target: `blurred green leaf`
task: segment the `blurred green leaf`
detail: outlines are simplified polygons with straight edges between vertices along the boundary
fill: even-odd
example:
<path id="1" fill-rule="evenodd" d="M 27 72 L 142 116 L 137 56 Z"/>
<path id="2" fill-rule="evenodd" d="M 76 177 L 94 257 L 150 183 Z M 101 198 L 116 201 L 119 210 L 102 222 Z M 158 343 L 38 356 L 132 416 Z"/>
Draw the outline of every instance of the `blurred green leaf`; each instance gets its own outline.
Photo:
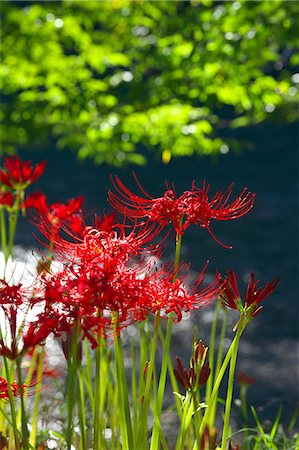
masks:
<path id="1" fill-rule="evenodd" d="M 0 83 L 2 104 L 0 137 L 2 154 L 23 147 L 30 148 L 53 147 L 74 149 L 80 158 L 92 158 L 96 162 L 120 166 L 126 163 L 143 165 L 152 151 L 166 162 L 173 156 L 199 154 L 212 155 L 237 146 L 226 145 L 231 139 L 229 130 L 268 120 L 279 122 L 295 121 L 298 117 L 298 89 L 299 3 L 279 0 L 222 2 L 211 0 L 170 1 L 112 0 L 83 2 L 63 0 L 59 2 L 27 1 L 2 1 L 0 15 Z"/>

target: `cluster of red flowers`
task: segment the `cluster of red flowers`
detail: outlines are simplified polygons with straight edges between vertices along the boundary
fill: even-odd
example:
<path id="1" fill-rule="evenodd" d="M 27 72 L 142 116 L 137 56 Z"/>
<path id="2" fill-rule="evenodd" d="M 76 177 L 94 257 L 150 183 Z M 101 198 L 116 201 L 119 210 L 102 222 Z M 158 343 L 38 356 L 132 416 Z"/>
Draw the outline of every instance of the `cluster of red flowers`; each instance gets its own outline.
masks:
<path id="1" fill-rule="evenodd" d="M 190 190 L 178 197 L 173 186 L 158 198 L 152 198 L 137 181 L 143 197 L 133 194 L 117 177 L 112 181 L 117 193 L 109 192 L 110 202 L 115 209 L 133 222 L 133 226 L 117 223 L 115 213 L 96 219 L 93 225 L 86 225 L 81 209 L 83 197 L 71 199 L 64 204 L 56 203 L 48 205 L 44 193 L 31 194 L 22 204 L 22 208 L 32 209 L 32 219 L 49 243 L 50 259 L 39 265 L 39 286 L 32 295 L 25 295 L 21 285 L 11 286 L 3 279 L 0 283 L 0 305 L 10 324 L 11 346 L 0 339 L 0 354 L 13 358 L 20 356 L 44 341 L 51 332 L 57 336 L 64 332 L 69 333 L 79 323 L 82 338 L 87 337 L 94 347 L 98 344 L 98 336 L 110 330 L 119 330 L 130 322 L 144 320 L 149 313 L 167 316 L 171 313 L 180 321 L 183 314 L 211 303 L 218 298 L 220 289 L 223 302 L 226 306 L 241 309 L 235 274 L 231 271 L 224 282 L 218 277 L 208 285 L 204 285 L 203 271 L 191 284 L 188 279 L 188 266 L 183 263 L 176 269 L 168 265 L 156 264 L 160 251 L 161 244 L 153 243 L 167 223 L 172 223 L 177 235 L 182 235 L 191 224 L 206 228 L 215 240 L 219 242 L 210 229 L 211 220 L 233 220 L 243 216 L 254 206 L 254 194 L 245 189 L 232 201 L 232 185 L 225 191 L 219 191 L 209 200 L 209 185 L 204 182 L 202 188 L 197 188 L 193 182 Z M 14 191 L 22 191 L 42 174 L 45 166 L 44 162 L 32 167 L 30 162 L 24 162 L 18 157 L 4 158 L 4 168 L 0 170 L 1 187 L 0 192 L 0 204 L 12 205 L 13 201 L 9 196 Z M 256 284 L 251 276 L 248 287 L 245 306 L 254 316 L 260 309 L 259 303 L 275 289 L 277 280 L 266 285 L 265 289 L 256 289 Z M 18 309 L 26 304 L 28 309 L 37 304 L 44 306 L 35 321 L 24 326 L 21 334 L 22 344 L 17 344 L 18 333 L 16 326 Z M 52 271 L 55 259 L 61 264 L 59 269 Z"/>
<path id="2" fill-rule="evenodd" d="M 74 243 L 57 234 L 52 244 L 58 258 L 65 263 L 64 268 L 54 274 L 44 273 L 42 279 L 44 286 L 43 297 L 46 303 L 46 314 L 60 317 L 58 332 L 66 331 L 79 322 L 84 337 L 88 338 L 95 347 L 97 341 L 96 336 L 114 328 L 118 329 L 134 321 L 144 320 L 147 314 L 152 313 L 166 316 L 172 311 L 180 321 L 183 312 L 198 308 L 218 298 L 219 284 L 216 278 L 209 286 L 200 288 L 203 278 L 203 273 L 193 282 L 193 286 L 186 288 L 186 268 L 182 265 L 180 276 L 173 280 L 173 270 L 162 264 L 156 266 L 151 257 L 147 258 L 144 252 L 145 246 L 155 232 L 155 228 L 147 224 L 126 235 L 124 226 L 114 225 L 112 231 L 105 231 L 98 228 L 86 226 L 81 232 L 74 235 Z"/>

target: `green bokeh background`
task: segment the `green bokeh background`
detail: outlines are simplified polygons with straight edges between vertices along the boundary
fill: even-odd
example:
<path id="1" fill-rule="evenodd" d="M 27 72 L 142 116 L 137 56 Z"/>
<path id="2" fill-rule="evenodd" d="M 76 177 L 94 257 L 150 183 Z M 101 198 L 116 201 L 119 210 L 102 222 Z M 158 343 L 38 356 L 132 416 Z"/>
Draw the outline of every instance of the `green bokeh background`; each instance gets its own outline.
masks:
<path id="1" fill-rule="evenodd" d="M 62 1 L 1 1 L 0 87 L 2 95 L 1 118 L 1 154 L 26 149 L 73 149 L 81 159 L 90 158 L 99 163 L 121 166 L 128 163 L 142 165 L 152 156 L 167 163 L 173 157 L 198 154 L 215 156 L 232 150 L 249 149 L 251 144 L 235 138 L 234 129 L 271 120 L 277 123 L 294 122 L 298 116 L 299 54 L 295 52 L 299 47 L 299 3 L 295 1 L 217 1 L 207 0 L 173 1 L 129 0 L 81 1 L 66 0 Z"/>

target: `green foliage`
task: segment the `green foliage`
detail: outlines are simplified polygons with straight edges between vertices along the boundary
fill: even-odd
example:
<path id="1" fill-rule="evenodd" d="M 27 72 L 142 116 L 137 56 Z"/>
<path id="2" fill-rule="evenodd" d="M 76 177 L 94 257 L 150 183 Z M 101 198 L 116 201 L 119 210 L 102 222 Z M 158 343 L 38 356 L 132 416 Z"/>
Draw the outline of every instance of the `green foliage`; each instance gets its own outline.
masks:
<path id="1" fill-rule="evenodd" d="M 280 121 L 294 121 L 297 113 L 299 75 L 293 75 L 299 62 L 295 50 L 299 43 L 299 3 L 280 0 L 254 2 L 246 1 L 223 2 L 210 0 L 172 1 L 112 0 L 102 1 L 80 1 L 66 0 L 57 2 L 1 1 L 1 67 L 0 71 L 2 96 L 1 121 L 1 153 L 22 147 L 40 148 L 53 146 L 76 149 L 80 158 L 92 157 L 96 163 L 105 162 L 119 166 L 125 163 L 144 164 L 149 150 L 161 155 L 166 163 L 172 155 L 213 154 L 227 151 L 232 142 L 226 129 L 260 123 L 270 117 Z"/>

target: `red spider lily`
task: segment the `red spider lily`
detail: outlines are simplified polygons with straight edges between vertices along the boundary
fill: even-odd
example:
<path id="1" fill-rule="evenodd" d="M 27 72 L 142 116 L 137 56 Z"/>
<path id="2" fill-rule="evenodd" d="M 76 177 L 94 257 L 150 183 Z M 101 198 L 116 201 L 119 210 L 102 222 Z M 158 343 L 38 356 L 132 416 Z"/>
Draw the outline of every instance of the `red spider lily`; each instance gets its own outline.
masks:
<path id="1" fill-rule="evenodd" d="M 30 303 L 34 306 L 34 302 L 31 299 L 31 293 L 29 289 L 25 289 L 21 283 L 14 285 L 10 285 L 4 280 L 0 280 L 0 307 L 4 315 L 5 320 L 8 325 L 9 333 L 5 338 L 2 332 L 0 335 L 0 355 L 6 356 L 10 359 L 15 359 L 26 353 L 32 348 L 44 342 L 53 329 L 57 327 L 58 317 L 55 323 L 48 318 L 40 322 L 36 322 L 26 323 L 24 313 L 30 307 Z"/>
<path id="2" fill-rule="evenodd" d="M 39 320 L 26 324 L 22 324 L 20 329 L 17 328 L 17 316 L 18 310 L 12 306 L 3 311 L 9 324 L 10 332 L 10 337 L 5 339 L 0 338 L 0 355 L 4 356 L 12 360 L 14 360 L 28 352 L 29 350 L 34 348 L 39 345 L 42 345 L 50 334 L 55 331 L 56 333 L 59 328 L 59 319 L 54 320 L 46 316 L 41 317 L 44 320 Z"/>
<path id="3" fill-rule="evenodd" d="M 117 213 L 113 212 L 109 214 L 104 213 L 102 218 L 101 216 L 95 216 L 95 228 L 110 233 L 115 227 L 117 222 L 116 221 L 116 214 Z"/>
<path id="4" fill-rule="evenodd" d="M 74 325 L 79 322 L 83 333 L 83 337 L 87 337 L 93 346 L 97 344 L 93 334 L 100 334 L 105 330 L 112 330 L 114 313 L 118 318 L 118 328 L 135 320 L 144 320 L 145 316 L 153 302 L 153 290 L 148 278 L 141 278 L 140 273 L 124 264 L 112 265 L 108 262 L 103 264 L 84 262 L 79 265 L 75 264 L 52 276 L 44 277 L 45 291 L 46 311 L 55 311 L 60 317 L 59 325 L 65 324 L 65 330 L 69 332 Z"/>
<path id="5" fill-rule="evenodd" d="M 110 191 L 108 195 L 110 202 L 115 209 L 130 218 L 138 219 L 145 218 L 152 222 L 157 222 L 162 226 L 172 223 L 177 234 L 182 234 L 192 224 L 196 224 L 203 228 L 206 228 L 216 242 L 225 247 L 229 247 L 219 241 L 210 229 L 211 220 L 233 220 L 243 216 L 253 208 L 255 194 L 244 189 L 237 198 L 229 203 L 232 193 L 233 184 L 228 188 L 226 192 L 219 191 L 209 200 L 208 196 L 210 185 L 204 182 L 202 189 L 198 188 L 192 182 L 191 190 L 185 192 L 178 198 L 174 188 L 170 189 L 168 188 L 162 197 L 156 198 L 152 198 L 142 187 L 135 176 L 137 184 L 144 196 L 143 198 L 131 192 L 116 176 L 112 181 L 113 185 L 117 192 L 116 194 Z"/>
<path id="6" fill-rule="evenodd" d="M 255 380 L 253 376 L 251 376 L 245 372 L 239 371 L 236 377 L 237 383 L 242 386 L 248 387 L 252 385 L 253 385 Z"/>
<path id="7" fill-rule="evenodd" d="M 40 231 L 48 234 L 51 242 L 53 241 L 65 221 L 69 220 L 79 211 L 84 200 L 83 195 L 76 198 L 72 198 L 66 203 L 54 203 L 50 205 L 47 204 L 46 197 L 43 193 L 37 192 L 28 197 L 23 203 L 23 208 L 31 208 L 36 210 L 38 214 L 33 217 Z"/>
<path id="8" fill-rule="evenodd" d="M 14 196 L 9 192 L 1 192 L 0 190 L 0 207 L 1 205 L 3 206 L 12 207 L 14 202 Z"/>
<path id="9" fill-rule="evenodd" d="M 8 400 L 9 398 L 8 384 L 6 380 L 2 377 L 0 377 L 0 399 Z M 15 398 L 16 397 L 19 395 L 20 391 L 19 385 L 16 383 L 11 383 L 10 385 L 12 394 Z"/>
<path id="10" fill-rule="evenodd" d="M 81 247 L 74 261 L 68 265 L 61 271 L 51 276 L 43 274 L 41 279 L 45 287 L 43 297 L 46 303 L 46 310 L 60 316 L 59 327 L 64 323 L 65 331 L 70 330 L 75 324 L 79 323 L 84 337 L 88 338 L 95 347 L 97 340 L 94 336 L 103 333 L 112 331 L 115 327 L 119 329 L 133 322 L 144 320 L 148 314 L 158 314 L 166 317 L 172 312 L 176 314 L 178 322 L 182 317 L 182 313 L 197 309 L 213 301 L 217 298 L 219 287 L 217 279 L 207 287 L 200 288 L 203 278 L 202 272 L 188 289 L 186 285 L 187 279 L 184 273 L 173 282 L 173 271 L 165 266 L 156 267 L 154 271 L 152 261 L 147 262 L 143 259 L 131 263 L 131 249 L 130 245 L 122 247 L 114 243 L 110 245 L 108 232 L 103 234 L 108 240 L 108 245 L 101 248 L 98 244 L 98 254 L 93 250 L 87 249 L 85 256 Z M 118 324 L 112 322 L 116 315 L 118 319 Z M 138 255 L 138 251 L 132 247 L 133 251 Z"/>
<path id="11" fill-rule="evenodd" d="M 204 386 L 210 374 L 209 362 L 206 362 L 207 348 L 203 344 L 201 340 L 200 342 L 195 345 L 194 350 L 194 354 L 190 361 L 190 370 L 184 368 L 180 358 L 176 356 L 176 362 L 177 366 L 174 370 L 174 373 L 177 380 L 185 389 L 190 391 L 195 392 L 200 388 Z"/>
<path id="12" fill-rule="evenodd" d="M 266 283 L 265 288 L 257 287 L 259 281 L 254 281 L 254 274 L 251 274 L 249 280 L 245 297 L 245 303 L 243 306 L 238 287 L 238 277 L 236 273 L 229 269 L 228 274 L 221 288 L 220 296 L 224 305 L 242 312 L 247 312 L 250 319 L 259 313 L 263 307 L 259 304 L 275 290 L 279 282 L 277 277 L 270 282 Z"/>
<path id="13" fill-rule="evenodd" d="M 31 165 L 31 161 L 24 161 L 18 156 L 4 158 L 4 168 L 0 170 L 0 181 L 5 185 L 11 188 L 18 190 L 24 190 L 27 186 L 31 184 L 35 181 L 43 174 L 45 167 L 46 161 L 39 163 L 34 167 Z"/>
<path id="14" fill-rule="evenodd" d="M 9 390 L 7 380 L 2 377 L 0 377 L 0 400 L 8 400 L 9 398 Z M 17 397 L 19 396 L 21 392 L 21 388 L 19 384 L 18 384 L 14 382 L 10 384 L 11 392 L 13 397 Z M 34 380 L 29 384 L 23 384 L 22 387 L 22 391 L 26 390 L 32 387 L 36 384 L 36 380 Z"/>
<path id="15" fill-rule="evenodd" d="M 1 279 L 0 280 L 0 306 L 9 305 L 20 306 L 20 305 L 25 303 L 26 295 L 26 291 L 23 287 L 21 283 L 14 285 L 9 285 L 5 280 Z"/>
<path id="16" fill-rule="evenodd" d="M 126 261 L 133 256 L 137 256 L 150 251 L 156 255 L 159 254 L 161 245 L 156 245 L 152 244 L 147 247 L 145 246 L 156 237 L 160 230 L 156 225 L 147 223 L 142 226 L 134 227 L 128 233 L 126 225 L 116 224 L 112 225 L 112 219 L 107 215 L 103 222 L 96 220 L 97 225 L 105 227 L 102 230 L 93 226 L 86 226 L 83 219 L 80 214 L 73 216 L 64 222 L 61 227 L 63 231 L 62 236 L 57 233 L 55 235 L 45 228 L 40 228 L 41 233 L 50 241 L 58 256 L 64 263 L 67 261 L 73 262 L 75 258 L 78 261 L 86 261 L 97 262 L 101 264 L 108 261 L 111 265 Z M 112 231 L 105 231 L 111 229 L 112 226 Z"/>
<path id="17" fill-rule="evenodd" d="M 204 279 L 204 271 L 207 265 L 203 269 L 199 275 L 191 283 L 187 275 L 188 273 L 189 265 L 181 264 L 179 270 L 180 272 L 174 281 L 173 278 L 173 271 L 163 267 L 152 276 L 155 278 L 155 290 L 156 288 L 155 302 L 151 309 L 155 314 L 158 313 L 163 316 L 163 314 L 167 315 L 172 312 L 176 315 L 178 321 L 182 320 L 182 313 L 192 311 L 208 305 L 210 304 L 218 298 L 219 290 L 219 281 L 217 278 L 207 286 L 201 286 Z"/>
<path id="18" fill-rule="evenodd" d="M 39 220 L 46 219 L 54 227 L 57 221 L 62 222 L 69 218 L 73 214 L 79 210 L 84 200 L 84 196 L 78 196 L 80 197 L 70 199 L 67 203 L 54 203 L 50 205 L 47 204 L 45 193 L 37 192 L 29 196 L 28 196 L 24 203 L 24 208 L 35 208 L 40 217 L 39 216 Z"/>

